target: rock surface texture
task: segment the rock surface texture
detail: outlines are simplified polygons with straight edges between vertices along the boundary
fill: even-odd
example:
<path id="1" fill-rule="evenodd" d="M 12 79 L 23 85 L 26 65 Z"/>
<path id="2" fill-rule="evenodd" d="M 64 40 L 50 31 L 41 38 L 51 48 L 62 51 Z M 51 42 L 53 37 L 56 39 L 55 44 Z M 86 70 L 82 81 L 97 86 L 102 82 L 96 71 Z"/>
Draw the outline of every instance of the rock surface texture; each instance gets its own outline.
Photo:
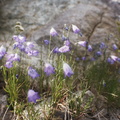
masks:
<path id="1" fill-rule="evenodd" d="M 25 29 L 24 33 L 27 37 L 28 40 L 36 42 L 37 44 L 36 48 L 41 49 L 40 46 L 41 42 L 46 39 L 49 39 L 49 32 L 52 26 L 53 27 L 58 31 L 58 32 L 60 36 L 54 39 L 57 39 L 53 41 L 52 40 L 53 46 L 53 47 L 58 46 L 60 46 L 61 40 L 60 35 L 61 37 L 62 33 L 63 25 L 66 24 L 69 26 L 72 24 L 74 24 L 78 26 L 83 34 L 83 37 L 81 37 L 74 35 L 72 31 L 70 31 L 70 35 L 69 37 L 72 44 L 73 44 L 81 40 L 88 40 L 90 43 L 95 45 L 101 41 L 103 41 L 108 38 L 108 36 L 112 34 L 113 37 L 111 43 L 115 41 L 114 37 L 117 31 L 116 30 L 116 25 L 115 21 L 120 18 L 119 17 L 119 3 L 114 2 L 109 0 L 105 2 L 105 1 L 102 2 L 99 0 L 98 1 L 94 0 L 88 1 L 90 0 L 59 0 L 61 1 L 55 0 L 40 0 L 42 1 L 37 0 L 31 1 L 33 0 L 25 0 L 27 1 L 21 0 L 20 1 L 14 0 L 9 0 L 4 1 L 1 1 L 0 6 L 1 6 L 0 11 L 0 18 L 1 16 L 0 22 L 1 26 L 0 31 L 0 36 L 1 40 L 0 45 L 4 44 L 4 45 L 9 47 L 11 42 L 12 42 L 12 36 L 14 33 L 14 26 L 17 21 L 20 21 Z M 39 66 L 35 64 L 37 64 L 39 60 L 38 58 L 31 58 L 33 62 L 33 65 Z M 42 48 L 44 52 L 44 59 L 46 60 L 45 55 L 46 57 L 46 46 L 43 46 Z"/>
<path id="2" fill-rule="evenodd" d="M 70 30 L 70 35 L 69 37 L 72 44 L 72 45 L 76 47 L 75 43 L 80 41 L 81 40 L 89 41 L 90 44 L 94 45 L 109 38 L 110 34 L 112 37 L 110 43 L 118 42 L 117 38 L 115 37 L 117 33 L 116 24 L 116 20 L 120 20 L 120 3 L 114 0 L 0 0 L 0 46 L 3 45 L 11 49 L 10 44 L 11 46 L 12 39 L 12 35 L 14 35 L 14 26 L 17 21 L 20 21 L 25 29 L 24 33 L 25 33 L 26 36 L 28 41 L 32 41 L 36 43 L 36 48 L 40 50 L 41 48 L 41 44 L 45 39 L 49 39 L 49 34 L 51 27 L 53 27 L 58 31 L 59 37 L 54 38 L 53 43 L 53 47 L 57 46 L 60 47 L 62 43 L 61 37 L 62 33 L 63 25 L 65 24 L 69 27 L 72 23 L 80 28 L 83 35 L 82 37 L 76 35 L 71 31 Z M 30 59 L 30 61 L 33 65 L 38 66 L 39 64 L 40 57 L 36 58 L 34 57 Z M 45 56 L 46 56 L 47 51 L 46 46 L 43 45 L 42 48 L 44 60 L 46 60 Z M 79 47 L 77 47 L 76 50 L 76 54 L 80 53 L 79 52 Z M 3 111 L 1 107 L 0 115 L 2 115 L 4 110 Z M 4 94 L 1 98 L 0 96 L 1 101 L 3 100 L 4 96 Z M 85 120 L 92 120 L 92 117 L 91 119 L 83 118 Z M 4 108 L 4 103 L 3 105 L 1 104 Z M 119 119 L 115 119 L 113 120 L 117 120 Z M 0 95 L 1 97 L 1 92 Z"/>

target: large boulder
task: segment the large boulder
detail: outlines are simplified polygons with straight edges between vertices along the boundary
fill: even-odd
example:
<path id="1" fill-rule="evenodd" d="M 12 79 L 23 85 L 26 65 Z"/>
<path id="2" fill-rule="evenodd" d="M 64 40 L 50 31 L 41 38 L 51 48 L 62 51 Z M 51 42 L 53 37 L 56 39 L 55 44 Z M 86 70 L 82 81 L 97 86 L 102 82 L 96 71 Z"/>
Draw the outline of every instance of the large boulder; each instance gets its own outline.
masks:
<path id="1" fill-rule="evenodd" d="M 76 55 L 81 55 L 80 49 L 80 45 L 78 48 L 75 44 L 75 43 L 80 41 L 81 40 L 89 41 L 89 44 L 95 45 L 101 42 L 105 42 L 106 39 L 109 39 L 109 35 L 110 37 L 112 34 L 112 38 L 109 42 L 111 43 L 109 45 L 113 44 L 118 42 L 116 38 L 115 37 L 117 32 L 116 25 L 117 16 L 116 15 L 112 8 L 102 3 L 90 4 L 81 3 L 81 4 L 76 5 L 74 8 L 68 9 L 64 12 L 60 14 L 53 20 L 46 25 L 41 28 L 36 30 L 32 32 L 28 38 L 35 38 L 32 40 L 36 41 L 36 42 L 39 46 L 44 39 L 49 39 L 49 32 L 51 28 L 52 27 L 53 27 L 57 30 L 60 35 L 62 35 L 63 25 L 66 24 L 69 26 L 72 24 L 74 24 L 78 26 L 81 30 L 83 34 L 83 37 L 77 36 L 71 31 L 70 30 L 69 38 L 73 46 L 76 50 Z M 57 39 L 53 41 L 54 47 L 59 45 L 59 44 L 61 40 L 61 36 L 58 38 L 54 38 Z"/>
<path id="2" fill-rule="evenodd" d="M 81 40 L 85 40 L 89 41 L 90 44 L 96 44 L 102 41 L 104 41 L 111 33 L 114 37 L 116 33 L 116 25 L 115 20 L 117 19 L 118 13 L 119 12 L 114 6 L 114 10 L 109 4 L 107 5 L 100 1 L 102 0 L 94 1 L 96 0 L 87 1 L 89 0 L 75 0 L 77 1 L 69 0 L 59 0 L 61 1 L 55 0 L 45 0 L 47 1 L 41 0 L 42 1 L 37 0 L 31 1 L 33 0 L 25 0 L 27 1 L 21 0 L 20 1 L 14 0 L 9 0 L 11 1 L 6 0 L 6 1 L 1 2 L 0 17 L 1 17 L 0 22 L 1 23 L 0 36 L 1 40 L 0 45 L 5 44 L 3 45 L 7 46 L 9 50 L 13 42 L 12 40 L 12 36 L 14 33 L 14 24 L 18 21 L 20 21 L 25 29 L 24 33 L 27 37 L 27 40 L 33 41 L 37 43 L 36 48 L 40 50 L 41 50 L 41 45 L 44 39 L 50 39 L 49 34 L 51 27 L 53 27 L 58 31 L 59 35 L 60 36 L 53 39 L 56 39 L 52 41 L 52 47 L 58 46 L 62 46 L 61 36 L 62 34 L 63 25 L 66 24 L 69 26 L 72 24 L 76 25 L 80 28 L 83 35 L 82 37 L 75 35 L 71 30 L 69 37 L 73 47 L 74 48 L 76 49 L 76 56 L 78 55 L 80 48 L 75 46 L 75 43 Z M 38 63 L 39 65 L 40 56 L 37 58 L 33 57 L 28 60 L 28 61 L 32 62 L 33 65 L 39 66 Z M 42 45 L 43 57 L 42 55 L 44 62 L 46 59 L 47 46 Z M 111 42 L 112 43 L 114 42 L 114 38 Z M 110 4 L 112 4 L 110 0 L 109 0 Z"/>

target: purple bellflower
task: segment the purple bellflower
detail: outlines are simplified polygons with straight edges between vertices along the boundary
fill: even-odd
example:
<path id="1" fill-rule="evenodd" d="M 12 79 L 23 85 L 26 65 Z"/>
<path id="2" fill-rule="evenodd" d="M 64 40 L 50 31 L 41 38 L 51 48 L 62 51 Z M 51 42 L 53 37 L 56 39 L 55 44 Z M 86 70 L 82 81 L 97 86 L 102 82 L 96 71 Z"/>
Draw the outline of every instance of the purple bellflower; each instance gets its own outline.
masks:
<path id="1" fill-rule="evenodd" d="M 87 42 L 85 41 L 80 41 L 77 43 L 81 46 L 86 47 Z"/>
<path id="2" fill-rule="evenodd" d="M 69 46 L 70 45 L 70 41 L 69 40 L 65 40 L 64 43 L 64 45 Z"/>
<path id="3" fill-rule="evenodd" d="M 26 47 L 25 50 L 26 55 L 27 54 L 31 52 L 31 48 L 30 47 Z"/>
<path id="4" fill-rule="evenodd" d="M 6 53 L 6 48 L 2 45 L 0 48 L 0 58 L 2 58 Z"/>
<path id="5" fill-rule="evenodd" d="M 51 28 L 50 33 L 51 36 L 58 36 L 58 35 L 57 31 L 53 28 Z"/>
<path id="6" fill-rule="evenodd" d="M 14 58 L 15 54 L 10 54 L 8 55 L 7 56 L 7 61 L 8 61 L 12 62 Z"/>
<path id="7" fill-rule="evenodd" d="M 34 46 L 33 42 L 26 42 L 27 47 L 31 48 L 35 47 Z"/>
<path id="8" fill-rule="evenodd" d="M 26 47 L 25 50 L 25 51 L 28 55 L 29 56 L 37 56 L 39 53 L 40 52 L 36 50 L 32 50 L 30 47 Z"/>
<path id="9" fill-rule="evenodd" d="M 64 29 L 68 31 L 69 29 L 65 23 L 64 25 Z"/>
<path id="10" fill-rule="evenodd" d="M 7 61 L 5 65 L 7 68 L 12 68 L 13 67 L 13 63 L 11 61 Z"/>
<path id="11" fill-rule="evenodd" d="M 62 34 L 62 40 L 64 41 L 69 39 L 63 35 Z"/>
<path id="12" fill-rule="evenodd" d="M 44 72 L 45 72 L 47 76 L 51 76 L 50 75 L 55 73 L 55 69 L 51 64 L 47 63 L 45 63 Z"/>
<path id="13" fill-rule="evenodd" d="M 15 42 L 13 45 L 13 49 L 19 48 L 20 51 L 24 51 L 25 49 L 25 45 L 23 43 Z"/>
<path id="14" fill-rule="evenodd" d="M 36 70 L 31 67 L 29 67 L 28 70 L 28 75 L 34 79 L 40 76 L 36 71 Z"/>
<path id="15" fill-rule="evenodd" d="M 16 42 L 23 43 L 27 40 L 26 39 L 24 36 L 18 35 L 14 35 L 13 38 Z"/>
<path id="16" fill-rule="evenodd" d="M 64 47 L 63 45 L 60 49 L 59 47 L 59 52 L 61 53 L 65 53 L 70 51 L 70 50 L 69 46 L 64 45 Z"/>
<path id="17" fill-rule="evenodd" d="M 120 58 L 118 58 L 117 61 L 120 62 Z"/>
<path id="18" fill-rule="evenodd" d="M 59 53 L 59 48 L 57 47 L 53 49 L 53 53 Z"/>
<path id="19" fill-rule="evenodd" d="M 50 42 L 49 40 L 44 40 L 44 42 L 47 46 Z"/>
<path id="20" fill-rule="evenodd" d="M 15 42 L 13 45 L 13 49 L 16 49 L 19 45 L 20 43 L 19 42 Z"/>
<path id="21" fill-rule="evenodd" d="M 108 58 L 107 61 L 108 63 L 113 64 L 114 64 L 114 60 L 110 58 Z"/>
<path id="22" fill-rule="evenodd" d="M 31 89 L 29 90 L 28 91 L 28 95 L 27 93 L 28 101 L 29 102 L 31 102 L 36 103 L 39 98 L 40 100 L 40 97 L 37 91 L 36 93 L 35 91 Z"/>
<path id="23" fill-rule="evenodd" d="M 82 34 L 80 30 L 77 26 L 72 24 L 72 29 L 75 34 L 80 34 L 78 35 L 82 36 Z"/>
<path id="24" fill-rule="evenodd" d="M 104 42 L 101 42 L 100 45 L 101 50 L 102 49 L 106 48 L 106 46 Z"/>
<path id="25" fill-rule="evenodd" d="M 38 56 L 39 52 L 36 50 L 32 50 L 28 52 L 28 56 Z"/>
<path id="26" fill-rule="evenodd" d="M 113 50 L 117 50 L 118 48 L 116 44 L 113 44 L 112 46 Z"/>
<path id="27" fill-rule="evenodd" d="M 14 55 L 13 61 L 20 61 L 20 57 L 17 53 L 15 54 Z"/>
<path id="28" fill-rule="evenodd" d="M 15 54 L 11 54 L 7 56 L 7 61 L 11 62 L 16 61 L 20 61 L 20 57 L 16 52 Z"/>
<path id="29" fill-rule="evenodd" d="M 72 77 L 70 76 L 74 74 L 71 68 L 68 64 L 64 62 L 63 65 L 63 69 L 65 77 L 67 77 L 65 76 Z"/>
<path id="30" fill-rule="evenodd" d="M 82 60 L 85 61 L 86 59 L 86 57 L 82 57 Z"/>
<path id="31" fill-rule="evenodd" d="M 117 61 L 118 57 L 113 55 L 110 56 L 112 60 Z"/>
<path id="32" fill-rule="evenodd" d="M 19 50 L 24 52 L 25 50 L 25 45 L 23 44 L 21 44 L 18 46 Z"/>
<path id="33" fill-rule="evenodd" d="M 90 45 L 88 45 L 88 51 L 91 52 L 92 50 L 92 46 Z"/>
<path id="34" fill-rule="evenodd" d="M 101 56 L 102 54 L 102 52 L 101 51 L 97 51 L 96 54 L 97 56 Z"/>

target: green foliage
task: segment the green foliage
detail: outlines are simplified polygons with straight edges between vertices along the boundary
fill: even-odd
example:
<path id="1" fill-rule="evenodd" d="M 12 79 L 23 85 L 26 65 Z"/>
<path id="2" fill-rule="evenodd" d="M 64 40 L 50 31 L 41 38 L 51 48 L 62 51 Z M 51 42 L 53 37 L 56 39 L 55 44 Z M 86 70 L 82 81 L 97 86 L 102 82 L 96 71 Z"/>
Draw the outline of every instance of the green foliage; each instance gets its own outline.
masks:
<path id="1" fill-rule="evenodd" d="M 22 97 L 26 97 L 25 94 L 26 96 L 26 92 L 29 88 L 29 82 L 27 77 L 25 73 L 25 72 L 20 70 L 21 68 L 17 66 L 14 67 L 9 69 L 5 68 L 7 67 L 2 67 L 3 75 L 5 83 L 5 87 L 4 89 L 8 94 L 9 96 L 8 101 L 11 107 L 12 105 L 13 109 L 16 104 L 17 103 L 21 101 L 23 102 L 27 101 L 24 99 L 24 101 Z"/>
<path id="2" fill-rule="evenodd" d="M 102 94 L 107 97 L 108 102 L 115 104 L 120 106 L 120 103 L 117 101 L 120 101 L 120 83 L 119 79 L 120 75 L 118 72 L 119 64 L 115 64 L 111 65 L 105 62 L 97 62 L 96 64 L 92 65 L 87 69 L 86 74 L 86 78 L 88 79 L 88 83 L 91 88 L 91 89 L 95 89 L 100 93 L 98 94 Z"/>
<path id="3" fill-rule="evenodd" d="M 7 93 L 9 97 L 8 99 L 9 105 L 13 107 L 14 112 L 20 119 L 21 115 L 24 119 L 28 120 L 38 120 L 41 114 L 39 110 L 35 110 L 34 105 L 36 104 L 32 103 L 28 103 L 26 99 L 27 99 L 27 91 L 32 88 L 33 89 L 34 88 L 40 92 L 42 97 L 38 103 L 40 106 L 42 102 L 44 105 L 42 106 L 44 106 L 49 103 L 50 108 L 49 109 L 49 115 L 46 115 L 45 111 L 44 113 L 44 118 L 46 118 L 46 120 L 51 117 L 54 111 L 54 109 L 58 109 L 58 106 L 61 105 L 69 112 L 70 112 L 75 115 L 73 116 L 78 116 L 83 113 L 87 111 L 88 107 L 89 109 L 94 98 L 91 96 L 86 100 L 85 98 L 84 100 L 85 94 L 85 93 L 88 89 L 89 88 L 93 89 L 94 88 L 98 93 L 103 95 L 107 98 L 108 102 L 120 106 L 119 100 L 120 102 L 120 73 L 118 73 L 119 65 L 118 63 L 111 65 L 107 63 L 106 64 L 105 58 L 106 59 L 105 53 L 106 49 L 101 52 L 104 52 L 104 53 L 103 57 L 96 57 L 96 62 L 90 63 L 89 59 L 88 58 L 85 62 L 84 60 L 77 63 L 75 61 L 74 55 L 74 51 L 70 51 L 67 55 L 67 53 L 62 53 L 55 55 L 53 55 L 51 46 L 52 36 L 50 36 L 50 43 L 47 50 L 47 58 L 48 56 L 47 62 L 50 62 L 54 67 L 55 65 L 55 74 L 49 75 L 51 76 L 46 76 L 43 70 L 44 68 L 44 63 L 42 54 L 41 53 L 40 68 L 37 69 L 40 75 L 40 78 L 37 78 L 36 81 L 31 78 L 27 73 L 27 66 L 23 66 L 21 60 L 18 65 L 16 62 L 13 68 L 7 69 L 6 67 L 2 67 L 1 71 L 2 71 L 5 84 L 5 88 L 4 89 Z M 74 75 L 70 77 L 65 77 L 63 71 L 63 62 L 66 62 L 70 65 L 74 72 Z M 16 35 L 22 33 L 24 29 L 23 30 L 22 24 L 18 22 L 15 27 L 16 31 Z M 69 37 L 70 28 L 69 26 L 69 30 L 63 31 L 65 38 Z M 27 112 L 27 118 L 22 114 L 25 109 Z M 25 57 L 23 52 L 22 54 L 20 50 L 16 50 L 18 52 Z M 40 52 L 42 52 L 42 44 L 40 48 L 41 48 Z M 47 99 L 50 98 L 49 102 L 45 99 Z M 80 95 L 76 91 L 80 91 Z M 88 52 L 86 47 L 86 53 Z M 39 83 L 36 86 L 35 83 Z M 51 62 L 53 59 L 52 64 Z"/>

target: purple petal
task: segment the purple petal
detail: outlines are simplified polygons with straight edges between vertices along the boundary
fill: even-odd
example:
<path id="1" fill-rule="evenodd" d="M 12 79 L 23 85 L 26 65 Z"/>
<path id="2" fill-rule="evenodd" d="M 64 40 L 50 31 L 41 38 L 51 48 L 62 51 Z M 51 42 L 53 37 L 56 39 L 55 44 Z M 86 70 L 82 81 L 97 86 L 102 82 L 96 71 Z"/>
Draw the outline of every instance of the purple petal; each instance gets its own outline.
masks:
<path id="1" fill-rule="evenodd" d="M 65 46 L 67 45 L 63 46 L 60 48 L 59 47 L 59 52 L 62 53 L 69 52 L 70 50 L 69 46 Z"/>
<path id="2" fill-rule="evenodd" d="M 50 42 L 49 40 L 44 40 L 44 42 L 47 46 Z"/>
<path id="3" fill-rule="evenodd" d="M 88 45 L 88 51 L 91 52 L 92 50 L 92 46 L 90 45 Z"/>
<path id="4" fill-rule="evenodd" d="M 9 68 L 13 67 L 13 63 L 11 61 L 8 61 L 8 63 L 7 61 L 5 65 L 8 69 Z"/>
<path id="5" fill-rule="evenodd" d="M 45 63 L 45 66 L 44 71 L 46 74 L 48 76 L 55 73 L 55 69 L 51 64 L 47 63 Z"/>
<path id="6" fill-rule="evenodd" d="M 113 59 L 111 60 L 117 61 L 118 57 L 113 55 L 109 56 Z"/>
<path id="7" fill-rule="evenodd" d="M 65 76 L 72 77 L 70 76 L 74 74 L 71 68 L 68 64 L 64 62 L 63 65 L 63 69 L 65 77 L 67 77 Z"/>
<path id="8" fill-rule="evenodd" d="M 113 44 L 112 47 L 114 50 L 117 50 L 118 48 L 116 44 Z"/>
<path id="9" fill-rule="evenodd" d="M 64 43 L 64 45 L 69 46 L 70 45 L 70 41 L 69 40 L 65 40 Z"/>
<path id="10" fill-rule="evenodd" d="M 0 48 L 0 56 L 3 57 L 6 53 L 6 48 L 2 45 Z"/>
<path id="11" fill-rule="evenodd" d="M 23 43 L 27 40 L 26 39 L 24 36 L 18 35 L 14 35 L 13 38 L 16 42 Z"/>
<path id="12" fill-rule="evenodd" d="M 114 64 L 114 60 L 110 58 L 108 58 L 107 61 L 108 63 L 113 64 Z"/>
<path id="13" fill-rule="evenodd" d="M 87 42 L 85 41 L 79 41 L 78 44 L 84 47 L 86 47 Z"/>
<path id="14" fill-rule="evenodd" d="M 31 67 L 29 67 L 28 71 L 28 75 L 34 79 L 40 76 L 36 71 L 36 70 Z"/>
<path id="15" fill-rule="evenodd" d="M 58 35 L 57 31 L 53 28 L 51 28 L 50 33 L 51 36 L 58 36 Z"/>
<path id="16" fill-rule="evenodd" d="M 59 48 L 57 47 L 53 49 L 53 53 L 59 53 Z"/>
<path id="17" fill-rule="evenodd" d="M 40 100 L 40 97 L 37 91 L 36 93 L 34 90 L 30 89 L 28 92 L 28 102 L 31 102 L 36 103 L 39 98 Z"/>
<path id="18" fill-rule="evenodd" d="M 80 31 L 80 30 L 77 26 L 72 24 L 72 29 L 74 33 L 78 34 Z"/>

